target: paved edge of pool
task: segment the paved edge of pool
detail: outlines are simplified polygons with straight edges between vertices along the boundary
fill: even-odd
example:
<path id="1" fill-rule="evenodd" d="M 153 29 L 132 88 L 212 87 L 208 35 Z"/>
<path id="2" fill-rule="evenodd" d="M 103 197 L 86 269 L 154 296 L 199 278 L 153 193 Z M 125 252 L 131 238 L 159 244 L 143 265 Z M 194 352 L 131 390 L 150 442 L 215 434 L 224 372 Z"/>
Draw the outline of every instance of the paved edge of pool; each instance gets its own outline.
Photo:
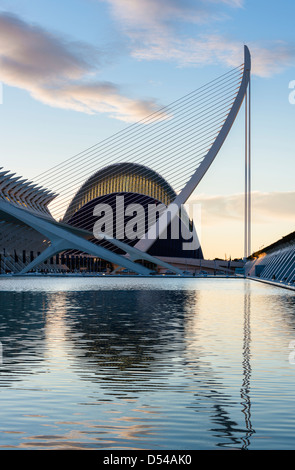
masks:
<path id="1" fill-rule="evenodd" d="M 294 291 L 295 291 L 295 286 L 291 286 L 283 283 L 282 282 L 280 283 L 269 280 L 266 280 L 254 277 L 248 277 L 247 279 L 270 285 L 274 287 L 278 287 L 289 290 Z"/>

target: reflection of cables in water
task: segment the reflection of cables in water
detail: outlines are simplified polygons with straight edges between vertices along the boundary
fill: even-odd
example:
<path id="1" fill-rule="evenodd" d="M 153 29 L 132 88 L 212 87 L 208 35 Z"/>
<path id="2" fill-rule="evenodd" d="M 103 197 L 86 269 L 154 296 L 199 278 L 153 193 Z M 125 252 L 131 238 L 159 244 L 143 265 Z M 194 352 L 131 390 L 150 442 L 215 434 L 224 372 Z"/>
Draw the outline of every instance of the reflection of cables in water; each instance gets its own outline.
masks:
<path id="1" fill-rule="evenodd" d="M 245 292 L 244 303 L 244 327 L 243 329 L 244 333 L 243 342 L 243 359 L 242 363 L 243 367 L 243 381 L 241 389 L 241 395 L 242 401 L 241 403 L 243 407 L 242 412 L 245 418 L 246 434 L 242 439 L 243 443 L 242 449 L 247 450 L 250 444 L 250 439 L 253 433 L 255 432 L 252 427 L 251 418 L 251 402 L 249 393 L 250 391 L 251 365 L 250 361 L 251 353 L 250 349 L 251 339 L 250 309 L 250 294 Z"/>

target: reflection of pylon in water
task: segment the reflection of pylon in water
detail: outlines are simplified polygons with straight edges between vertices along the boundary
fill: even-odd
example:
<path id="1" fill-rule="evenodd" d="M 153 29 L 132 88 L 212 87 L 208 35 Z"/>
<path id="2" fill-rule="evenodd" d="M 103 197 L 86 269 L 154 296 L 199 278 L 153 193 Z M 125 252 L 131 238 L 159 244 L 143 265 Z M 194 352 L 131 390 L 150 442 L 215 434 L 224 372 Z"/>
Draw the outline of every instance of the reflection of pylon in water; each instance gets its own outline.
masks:
<path id="1" fill-rule="evenodd" d="M 243 380 L 241 389 L 242 407 L 242 412 L 244 416 L 246 432 L 244 437 L 242 439 L 243 444 L 242 449 L 248 449 L 250 442 L 251 435 L 256 431 L 252 428 L 251 415 L 250 384 L 251 374 L 252 370 L 250 361 L 251 353 L 251 327 L 250 318 L 251 310 L 250 297 L 250 293 L 245 292 L 244 303 L 244 315 L 243 338 L 243 359 L 242 363 L 243 371 Z"/>

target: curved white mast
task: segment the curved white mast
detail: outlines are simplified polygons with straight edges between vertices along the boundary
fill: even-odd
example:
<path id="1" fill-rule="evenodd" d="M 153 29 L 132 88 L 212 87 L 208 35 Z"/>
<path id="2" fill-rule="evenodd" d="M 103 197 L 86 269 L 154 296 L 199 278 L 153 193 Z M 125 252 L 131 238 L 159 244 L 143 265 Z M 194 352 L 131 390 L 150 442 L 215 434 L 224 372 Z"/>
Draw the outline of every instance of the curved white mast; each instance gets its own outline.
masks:
<path id="1" fill-rule="evenodd" d="M 214 160 L 222 146 L 237 116 L 246 94 L 250 79 L 251 65 L 251 59 L 250 52 L 246 44 L 244 47 L 244 69 L 239 91 L 238 92 L 231 109 L 221 129 L 212 146 L 198 168 L 185 186 L 170 205 L 167 208 L 165 212 L 161 215 L 157 221 L 137 243 L 135 247 L 144 252 L 148 251 L 155 241 L 155 234 L 156 232 L 158 237 L 166 230 L 167 226 L 178 213 L 182 205 L 185 204 L 202 179 Z"/>

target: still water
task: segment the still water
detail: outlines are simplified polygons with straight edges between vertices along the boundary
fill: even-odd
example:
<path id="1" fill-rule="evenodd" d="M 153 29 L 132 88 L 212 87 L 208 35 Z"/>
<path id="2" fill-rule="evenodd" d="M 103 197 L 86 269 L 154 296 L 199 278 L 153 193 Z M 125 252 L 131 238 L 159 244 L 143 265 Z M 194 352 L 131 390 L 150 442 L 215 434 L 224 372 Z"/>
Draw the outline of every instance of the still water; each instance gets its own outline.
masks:
<path id="1" fill-rule="evenodd" d="M 291 341 L 295 341 L 295 292 L 241 279 L 147 278 L 47 278 L 25 279 L 1 279 L 0 284 L 0 338 L 4 356 L 0 365 L 0 449 L 141 449 L 145 450 L 242 449 L 295 449 L 295 363 Z"/>

